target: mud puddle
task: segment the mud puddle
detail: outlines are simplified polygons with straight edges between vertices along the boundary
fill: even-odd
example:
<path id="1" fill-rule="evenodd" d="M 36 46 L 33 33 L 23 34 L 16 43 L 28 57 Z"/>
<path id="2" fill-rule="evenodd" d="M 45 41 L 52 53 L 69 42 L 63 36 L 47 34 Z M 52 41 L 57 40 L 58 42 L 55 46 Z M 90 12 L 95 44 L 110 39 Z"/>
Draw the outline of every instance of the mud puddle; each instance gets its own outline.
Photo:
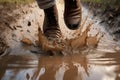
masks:
<path id="1" fill-rule="evenodd" d="M 19 56 L 11 55 L 4 57 L 0 59 L 0 80 L 119 80 L 120 78 L 120 53 L 113 53 L 97 52 L 93 51 L 82 55 L 82 54 L 77 55 L 61 56 L 40 56 L 42 57 L 26 55 L 27 56 Z"/>

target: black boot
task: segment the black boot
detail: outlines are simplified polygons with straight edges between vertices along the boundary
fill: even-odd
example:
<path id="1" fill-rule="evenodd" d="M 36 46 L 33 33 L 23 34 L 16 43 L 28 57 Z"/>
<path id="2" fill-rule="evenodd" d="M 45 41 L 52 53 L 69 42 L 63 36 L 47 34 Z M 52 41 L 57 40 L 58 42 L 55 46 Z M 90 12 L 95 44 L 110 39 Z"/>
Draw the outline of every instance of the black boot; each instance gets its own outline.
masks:
<path id="1" fill-rule="evenodd" d="M 61 34 L 60 28 L 58 22 L 58 13 L 56 5 L 54 5 L 54 6 L 44 10 L 45 15 L 43 27 L 43 31 L 46 38 L 50 40 L 53 40 L 61 38 L 62 35 Z"/>
<path id="2" fill-rule="evenodd" d="M 65 6 L 64 17 L 65 23 L 69 29 L 70 29 L 74 30 L 79 28 L 81 23 L 81 7 L 80 0 L 64 0 L 65 2 Z"/>
<path id="3" fill-rule="evenodd" d="M 43 32 L 46 38 L 50 41 L 54 42 L 54 41 L 58 43 L 58 44 L 61 43 L 62 39 L 62 36 L 58 22 L 58 13 L 56 5 L 54 5 L 54 6 L 44 10 L 45 15 L 43 27 Z M 49 50 L 45 52 L 46 54 L 53 55 L 60 54 L 58 55 L 62 54 L 61 51 L 55 51 Z"/>

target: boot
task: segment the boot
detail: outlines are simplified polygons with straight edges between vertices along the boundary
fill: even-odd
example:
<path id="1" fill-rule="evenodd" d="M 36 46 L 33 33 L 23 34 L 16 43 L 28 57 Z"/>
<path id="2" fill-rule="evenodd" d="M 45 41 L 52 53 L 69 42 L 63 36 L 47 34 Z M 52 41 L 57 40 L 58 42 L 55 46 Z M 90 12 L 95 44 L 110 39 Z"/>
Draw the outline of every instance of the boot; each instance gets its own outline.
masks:
<path id="1" fill-rule="evenodd" d="M 43 28 L 43 32 L 46 38 L 50 40 L 53 40 L 58 39 L 62 36 L 58 22 L 58 13 L 56 5 L 54 5 L 54 6 L 47 9 L 44 9 L 45 16 L 44 21 Z"/>
<path id="2" fill-rule="evenodd" d="M 54 6 L 47 9 L 44 9 L 45 16 L 44 21 L 43 28 L 43 32 L 46 38 L 50 41 L 54 42 L 54 41 L 58 43 L 61 43 L 62 39 L 62 36 L 58 22 L 58 13 L 56 5 L 54 5 Z M 46 54 L 51 55 L 62 54 L 61 51 L 56 51 L 58 52 L 54 51 L 56 52 L 49 50 L 45 52 Z"/>
<path id="3" fill-rule="evenodd" d="M 69 29 L 74 30 L 78 29 L 80 27 L 81 21 L 81 7 L 80 0 L 63 0 L 65 1 L 65 5 L 64 18 L 65 23 Z"/>

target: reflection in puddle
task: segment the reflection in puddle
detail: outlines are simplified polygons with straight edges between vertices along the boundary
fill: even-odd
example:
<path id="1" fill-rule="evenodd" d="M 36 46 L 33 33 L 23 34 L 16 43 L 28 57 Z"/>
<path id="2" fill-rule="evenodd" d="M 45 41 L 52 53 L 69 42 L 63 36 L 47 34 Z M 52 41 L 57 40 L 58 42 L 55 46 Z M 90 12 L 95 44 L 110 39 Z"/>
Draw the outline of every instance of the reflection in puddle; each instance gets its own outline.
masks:
<path id="1" fill-rule="evenodd" d="M 47 56 L 35 57 L 28 55 L 30 56 L 14 56 L 12 55 L 1 58 L 0 59 L 0 80 L 120 80 L 120 59 L 119 59 L 120 54 L 118 53 L 101 53 L 99 57 L 95 57 L 95 54 L 83 55 L 78 55 L 62 56 Z M 93 55 L 92 57 L 89 55 Z"/>

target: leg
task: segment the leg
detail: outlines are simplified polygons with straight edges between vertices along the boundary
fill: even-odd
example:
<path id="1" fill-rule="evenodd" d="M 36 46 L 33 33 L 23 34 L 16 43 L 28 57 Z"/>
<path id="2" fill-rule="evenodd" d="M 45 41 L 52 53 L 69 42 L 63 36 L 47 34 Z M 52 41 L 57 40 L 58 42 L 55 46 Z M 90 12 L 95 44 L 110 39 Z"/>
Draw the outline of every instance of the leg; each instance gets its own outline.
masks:
<path id="1" fill-rule="evenodd" d="M 46 9 L 51 7 L 55 5 L 55 0 L 36 0 L 38 4 L 38 6 L 42 9 Z"/>
<path id="2" fill-rule="evenodd" d="M 78 28 L 79 28 L 81 21 L 81 7 L 80 0 L 64 0 L 65 4 L 64 18 L 66 24 L 68 28 L 74 30 Z"/>
<path id="3" fill-rule="evenodd" d="M 44 9 L 44 14 L 45 14 L 43 26 L 43 32 L 45 36 L 48 40 L 54 42 L 52 43 L 57 42 L 59 43 L 62 39 L 62 36 L 58 22 L 58 13 L 57 8 L 55 2 L 55 0 L 37 0 L 38 4 L 41 9 Z M 56 51 L 56 52 L 51 50 L 46 51 L 44 52 L 50 55 L 55 55 L 57 53 L 57 54 L 61 54 L 61 51 Z"/>
<path id="4" fill-rule="evenodd" d="M 57 38 L 61 37 L 61 33 L 58 22 L 58 13 L 57 8 L 55 2 L 55 0 L 37 0 L 38 4 L 41 9 L 44 9 L 45 18 L 44 19 L 43 30 L 44 34 L 46 37 L 47 38 L 51 40 L 53 40 Z"/>
<path id="5" fill-rule="evenodd" d="M 56 5 L 53 6 L 47 9 L 44 9 L 45 17 L 43 26 L 43 30 L 46 37 L 51 38 L 55 39 L 53 38 L 59 38 L 61 35 L 61 33 L 58 21 L 58 13 Z"/>

